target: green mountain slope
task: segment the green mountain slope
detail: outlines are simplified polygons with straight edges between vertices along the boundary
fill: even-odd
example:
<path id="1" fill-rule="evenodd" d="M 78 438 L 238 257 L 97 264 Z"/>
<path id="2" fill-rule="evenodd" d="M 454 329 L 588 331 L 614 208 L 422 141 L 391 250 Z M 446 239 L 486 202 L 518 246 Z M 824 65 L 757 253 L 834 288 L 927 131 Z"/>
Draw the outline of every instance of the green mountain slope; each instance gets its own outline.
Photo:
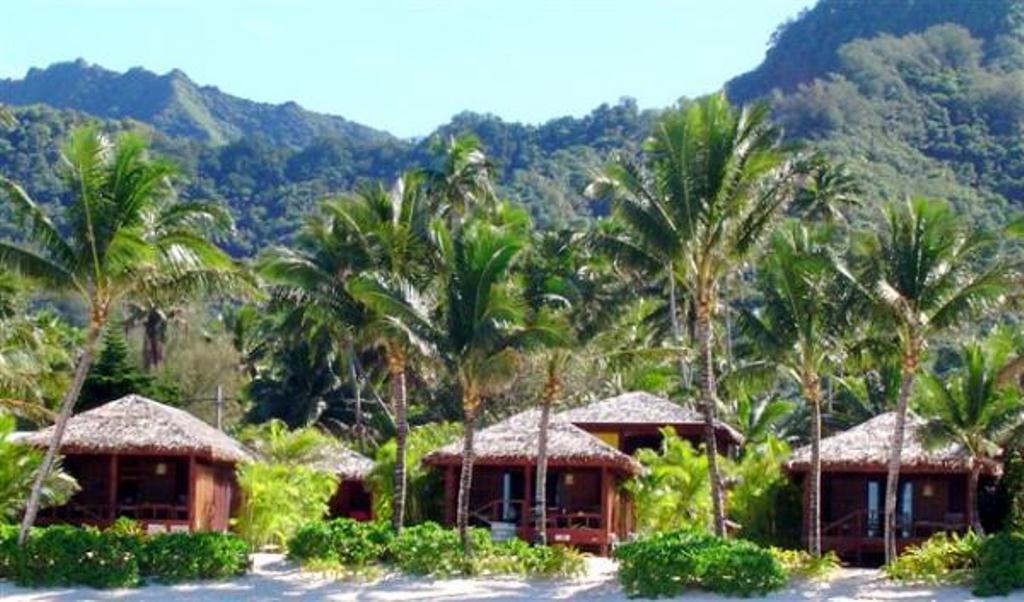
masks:
<path id="1" fill-rule="evenodd" d="M 429 161 L 432 140 L 469 132 L 479 137 L 497 167 L 500 191 L 524 203 L 541 227 L 569 224 L 607 210 L 583 199 L 581 192 L 591 174 L 612 152 L 636 148 L 647 132 L 653 115 L 629 100 L 598 107 L 587 116 L 558 118 L 535 126 L 470 112 L 459 114 L 422 141 L 403 140 L 340 118 L 306 112 L 294 104 L 268 105 L 236 98 L 209 87 L 198 87 L 179 71 L 160 76 L 138 68 L 122 74 L 78 62 L 31 70 L 24 80 L 0 80 L 0 102 L 14 105 L 20 121 L 16 129 L 0 129 L 0 172 L 23 182 L 43 202 L 59 203 L 66 192 L 55 172 L 58 145 L 72 123 L 99 117 L 108 129 L 141 128 L 151 133 L 157 148 L 178 160 L 187 176 L 182 192 L 189 197 L 222 200 L 233 209 L 240 229 L 232 250 L 243 256 L 286 239 L 319 198 L 347 190 L 370 178 L 393 178 L 400 170 Z M 821 0 L 814 8 L 780 28 L 762 66 L 729 82 L 727 92 L 735 100 L 767 99 L 788 136 L 848 162 L 862 174 L 872 202 L 911 193 L 947 198 L 980 220 L 1000 221 L 1011 207 L 1024 207 L 1024 35 L 1024 0 Z"/>
<path id="2" fill-rule="evenodd" d="M 121 74 L 78 60 L 73 62 L 59 63 L 43 69 L 31 69 L 22 80 L 0 80 L 0 97 L 6 103 L 15 105 L 42 104 L 81 111 L 99 117 L 114 119 L 130 118 L 147 123 L 166 135 L 190 137 L 213 144 L 221 144 L 247 136 L 260 135 L 277 144 L 302 147 L 321 137 L 345 137 L 356 141 L 387 143 L 393 136 L 334 116 L 310 112 L 291 102 L 278 105 L 254 102 L 227 94 L 212 86 L 199 86 L 177 69 L 161 76 L 138 67 Z"/>
<path id="3" fill-rule="evenodd" d="M 976 0 L 969 2 L 939 2 L 931 0 L 888 0 L 884 2 L 857 2 L 822 0 L 815 8 L 781 30 L 761 67 L 731 81 L 727 92 L 736 99 L 767 98 L 790 138 L 803 140 L 837 158 L 850 162 L 862 175 L 873 199 L 919 194 L 951 199 L 961 210 L 986 220 L 1002 220 L 1008 205 L 1024 205 L 1024 145 L 1020 142 L 1024 121 L 1024 44 L 1018 32 L 1023 3 L 1000 0 Z"/>

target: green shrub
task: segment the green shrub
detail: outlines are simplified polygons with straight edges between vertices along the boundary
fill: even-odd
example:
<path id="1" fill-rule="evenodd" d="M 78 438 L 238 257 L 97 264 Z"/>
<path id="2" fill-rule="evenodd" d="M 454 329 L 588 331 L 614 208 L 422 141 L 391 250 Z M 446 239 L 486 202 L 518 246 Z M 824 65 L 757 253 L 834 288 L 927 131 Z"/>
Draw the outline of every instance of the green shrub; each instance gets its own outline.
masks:
<path id="1" fill-rule="evenodd" d="M 548 579 L 565 578 L 571 578 L 582 576 L 586 571 L 586 565 L 583 555 L 574 548 L 562 546 L 528 546 L 529 551 L 525 557 L 525 573 L 530 576 Z"/>
<path id="2" fill-rule="evenodd" d="M 90 528 L 80 528 L 63 525 L 34 530 L 30 535 L 24 547 L 15 553 L 13 580 L 21 586 L 85 585 L 98 588 L 127 587 L 136 585 L 139 581 L 140 572 L 136 544 L 133 538 L 123 536 L 115 532 L 103 532 Z"/>
<path id="3" fill-rule="evenodd" d="M 1016 532 L 1012 533 L 1001 532 L 984 540 L 980 547 L 978 566 L 974 576 L 974 593 L 979 596 L 1006 595 L 1016 589 L 1024 587 L 1024 534 Z"/>
<path id="4" fill-rule="evenodd" d="M 444 528 L 432 521 L 404 528 L 395 539 L 391 547 L 391 556 L 396 565 L 402 572 L 415 575 L 447 576 L 472 571 L 466 564 L 457 530 Z M 471 535 L 474 546 L 478 552 L 491 547 L 489 533 L 481 529 L 472 529 Z"/>
<path id="5" fill-rule="evenodd" d="M 305 525 L 297 530 L 295 534 L 289 539 L 287 546 L 287 555 L 289 559 L 302 563 L 315 560 L 320 561 L 331 561 L 338 562 L 337 552 L 334 547 L 332 538 L 333 532 L 327 521 L 314 521 Z"/>
<path id="6" fill-rule="evenodd" d="M 743 540 L 735 540 L 709 546 L 702 554 L 698 555 L 698 567 L 699 585 L 702 589 L 731 596 L 739 596 L 762 595 L 780 588 L 786 584 L 787 576 L 782 566 L 769 551 L 751 542 Z"/>
<path id="7" fill-rule="evenodd" d="M 17 526 L 0 524 L 0 579 L 13 579 L 18 549 L 17 542 L 18 530 Z"/>
<path id="8" fill-rule="evenodd" d="M 249 463 L 239 468 L 238 479 L 244 502 L 236 524 L 239 533 L 255 548 L 271 544 L 283 547 L 300 527 L 322 518 L 328 509 L 328 502 L 337 489 L 337 476 L 305 467 L 285 464 Z"/>
<path id="9" fill-rule="evenodd" d="M 683 531 L 654 534 L 620 546 L 614 554 L 620 565 L 618 575 L 624 591 L 631 597 L 648 597 L 675 596 L 690 588 L 697 588 L 724 594 L 744 596 L 767 593 L 783 586 L 786 580 L 786 572 L 770 551 L 743 540 L 726 540 L 703 534 Z"/>
<path id="10" fill-rule="evenodd" d="M 362 567 L 372 562 L 382 560 L 388 555 L 393 537 L 389 524 L 381 522 L 361 522 L 346 518 L 326 522 L 318 521 L 302 526 L 288 542 L 288 558 L 304 563 L 311 561 L 331 561 L 347 567 Z"/>
<path id="11" fill-rule="evenodd" d="M 815 579 L 824 578 L 841 566 L 839 557 L 831 551 L 817 557 L 804 550 L 795 550 L 772 547 L 768 549 L 781 565 L 788 576 L 803 579 Z"/>
<path id="12" fill-rule="evenodd" d="M 224 578 L 244 573 L 249 568 L 248 549 L 245 541 L 234 535 L 218 533 L 182 533 L 149 537 L 143 534 L 138 524 L 126 519 L 117 521 L 107 530 L 60 525 L 33 529 L 24 548 L 17 547 L 17 528 L 0 525 L 0 578 L 8 578 L 21 585 L 34 587 L 84 585 L 98 588 L 131 587 L 148 578 L 167 583 Z"/>
<path id="13" fill-rule="evenodd" d="M 222 579 L 243 574 L 249 569 L 248 546 L 244 540 L 232 534 L 209 532 L 156 535 L 146 540 L 142 549 L 140 567 L 143 575 L 162 583 L 169 583 L 213 579 Z"/>
<path id="14" fill-rule="evenodd" d="M 910 582 L 920 582 L 932 584 L 963 584 L 971 580 L 979 562 L 979 554 L 985 539 L 972 531 L 964 535 L 940 533 L 933 536 L 918 546 L 909 547 L 892 562 L 884 567 L 885 574 L 892 580 Z"/>

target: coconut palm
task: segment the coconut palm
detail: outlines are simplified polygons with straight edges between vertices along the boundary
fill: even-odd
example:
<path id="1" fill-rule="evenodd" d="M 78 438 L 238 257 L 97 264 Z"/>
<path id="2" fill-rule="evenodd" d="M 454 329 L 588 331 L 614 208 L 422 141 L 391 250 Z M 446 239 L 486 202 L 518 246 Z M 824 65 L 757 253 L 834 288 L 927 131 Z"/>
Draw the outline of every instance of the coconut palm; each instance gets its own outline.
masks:
<path id="1" fill-rule="evenodd" d="M 92 126 L 73 130 L 63 152 L 73 199 L 65 211 L 66 227 L 60 230 L 19 185 L 0 176 L 0 184 L 10 205 L 23 221 L 27 244 L 0 241 L 0 266 L 29 278 L 52 291 L 75 295 L 84 302 L 88 316 L 83 345 L 75 364 L 73 378 L 60 403 L 54 433 L 38 471 L 21 526 L 20 539 L 23 543 L 38 511 L 41 490 L 52 467 L 69 418 L 95 354 L 98 340 L 116 304 L 165 289 L 195 293 L 214 286 L 220 275 L 238 270 L 229 257 L 195 227 L 204 219 L 196 204 L 176 200 L 170 183 L 177 170 L 167 161 L 147 156 L 145 141 L 133 134 L 122 134 L 112 142 Z"/>
<path id="2" fill-rule="evenodd" d="M 124 323 L 126 330 L 140 326 L 143 334 L 142 363 L 145 370 L 151 371 L 163 363 L 168 327 L 172 323 L 184 324 L 186 304 L 208 294 L 242 296 L 247 295 L 255 289 L 255 283 L 247 272 L 242 270 L 194 269 L 190 277 L 197 281 L 202 280 L 201 286 L 183 286 L 169 287 L 156 282 L 137 293 L 124 306 Z M 175 209 L 152 213 L 145 227 L 145 238 L 159 240 L 185 232 L 200 233 L 215 240 L 221 240 L 234 233 L 234 224 L 229 212 L 218 204 L 193 202 Z"/>
<path id="3" fill-rule="evenodd" d="M 755 446 L 765 442 L 768 438 L 777 433 L 784 420 L 793 412 L 794 407 L 792 403 L 783 399 L 779 399 L 771 395 L 755 395 L 746 390 L 742 390 L 737 394 L 734 412 L 734 423 L 742 435 L 745 444 Z"/>
<path id="4" fill-rule="evenodd" d="M 634 238 L 631 244 L 649 256 L 658 256 L 668 277 L 670 299 L 674 297 L 677 280 L 686 283 L 695 316 L 695 337 L 698 348 L 700 402 L 705 419 L 705 441 L 711 485 L 715 534 L 725 535 L 725 514 L 714 427 L 717 402 L 713 352 L 714 344 L 713 322 L 722 283 L 754 249 L 788 199 L 788 171 L 777 131 L 768 122 L 768 107 L 759 104 L 736 110 L 721 93 L 668 111 L 656 122 L 651 139 L 645 145 L 646 169 L 620 161 L 608 167 L 592 186 L 590 192 L 611 197 L 616 214 L 626 223 Z M 673 329 L 679 342 L 678 319 L 673 308 Z"/>
<path id="5" fill-rule="evenodd" d="M 434 163 L 421 171 L 428 196 L 432 199 L 435 211 L 446 216 L 450 226 L 455 223 L 463 220 L 474 208 L 491 205 L 497 200 L 492 182 L 494 167 L 484 152 L 477 137 L 468 134 L 449 138 L 445 143 L 438 139 L 434 141 L 433 149 L 435 156 Z"/>
<path id="6" fill-rule="evenodd" d="M 779 368 L 779 373 L 799 389 L 811 413 L 811 460 L 809 500 L 809 514 L 811 521 L 808 531 L 810 552 L 818 557 L 821 553 L 820 511 L 822 398 L 821 379 L 835 362 L 840 348 L 835 326 L 837 283 L 825 245 L 829 235 L 827 231 L 812 232 L 796 223 L 776 233 L 763 260 L 758 267 L 756 288 L 760 294 L 761 307 L 756 310 L 744 310 L 740 317 L 740 330 L 749 338 L 756 353 Z"/>
<path id="7" fill-rule="evenodd" d="M 507 388 L 517 374 L 520 362 L 517 338 L 523 335 L 524 306 L 509 280 L 513 264 L 528 242 L 521 228 L 496 225 L 481 217 L 468 219 L 452 236 L 442 226 L 436 231 L 443 262 L 443 322 L 436 337 L 440 356 L 457 383 L 462 408 L 464 440 L 457 506 L 457 524 L 464 551 L 472 553 L 468 536 L 470 492 L 474 457 L 474 432 L 481 406 L 487 398 Z"/>
<path id="8" fill-rule="evenodd" d="M 833 163 L 820 154 L 815 154 L 800 163 L 796 168 L 802 179 L 791 206 L 792 213 L 801 217 L 830 224 L 845 220 L 844 210 L 861 204 L 860 200 L 863 193 L 861 185 L 845 163 Z"/>
<path id="9" fill-rule="evenodd" d="M 917 397 L 916 409 L 921 416 L 927 419 L 922 435 L 925 445 L 938 447 L 952 443 L 962 446 L 972 458 L 968 487 L 969 504 L 973 519 L 972 528 L 979 534 L 983 532 L 977 505 L 979 478 L 985 464 L 993 462 L 1001 453 L 1001 446 L 1011 443 L 1019 443 L 1024 432 L 1024 419 L 1019 392 L 1012 386 L 1000 386 L 998 379 L 999 370 L 1004 366 L 1011 351 L 1004 338 L 997 334 L 986 341 L 985 345 L 970 342 L 962 346 L 959 353 L 960 367 L 951 375 L 940 376 L 925 373 L 921 380 L 922 394 Z"/>
<path id="10" fill-rule="evenodd" d="M 914 389 L 922 354 L 929 338 L 955 327 L 973 313 L 1000 299 L 1009 286 L 1009 265 L 998 251 L 999 237 L 970 226 L 942 202 L 918 198 L 885 206 L 885 226 L 860 235 L 856 247 L 854 270 L 839 264 L 839 271 L 862 297 L 879 327 L 893 332 L 900 349 L 900 381 L 895 409 L 896 417 L 887 476 L 885 507 L 885 549 L 887 562 L 896 557 L 895 526 L 897 489 L 908 404 Z"/>
<path id="11" fill-rule="evenodd" d="M 534 519 L 539 542 L 547 544 L 546 490 L 548 430 L 552 408 L 562 397 L 565 370 L 577 356 L 576 352 L 610 324 L 625 297 L 625 290 L 600 256 L 589 255 L 589 245 L 581 234 L 570 231 L 551 231 L 536 235 L 524 262 L 525 298 L 529 309 L 528 328 L 531 332 L 530 341 L 536 346 L 544 371 L 544 384 L 540 401 L 537 462 L 535 480 Z"/>
<path id="12" fill-rule="evenodd" d="M 395 425 L 395 453 L 393 497 L 391 507 L 393 529 L 400 530 L 404 522 L 406 495 L 406 444 L 408 432 L 406 380 L 410 356 L 431 357 L 435 355 L 430 337 L 428 290 L 438 264 L 431 239 L 429 208 L 418 173 L 406 173 L 390 191 L 379 186 L 362 192 L 355 200 L 338 209 L 340 215 L 346 215 L 349 224 L 361 224 L 364 230 L 365 251 L 374 267 L 348 280 L 349 293 L 369 310 L 368 318 L 359 336 L 363 343 L 382 349 L 387 366 L 391 404 Z"/>

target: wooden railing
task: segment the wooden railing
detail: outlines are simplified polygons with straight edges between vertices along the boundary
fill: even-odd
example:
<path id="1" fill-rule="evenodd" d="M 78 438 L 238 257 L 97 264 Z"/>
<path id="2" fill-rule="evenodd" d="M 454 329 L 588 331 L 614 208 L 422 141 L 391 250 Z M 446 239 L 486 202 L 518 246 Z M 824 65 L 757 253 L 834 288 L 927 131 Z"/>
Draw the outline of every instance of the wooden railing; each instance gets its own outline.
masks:
<path id="1" fill-rule="evenodd" d="M 870 516 L 867 510 L 862 509 L 850 513 L 839 519 L 822 526 L 822 537 L 882 537 L 884 530 L 882 518 L 878 515 Z M 966 529 L 966 523 L 962 520 L 943 520 L 939 521 L 927 520 L 910 521 L 903 515 L 896 516 L 897 536 L 901 538 L 927 537 L 939 531 L 962 531 Z"/>
<path id="2" fill-rule="evenodd" d="M 494 499 L 474 509 L 470 513 L 471 516 L 487 524 L 504 521 L 503 513 L 504 507 L 504 501 L 501 499 Z M 526 508 L 525 501 L 520 499 L 509 500 L 508 504 L 515 516 L 514 522 L 520 521 Z"/>
<path id="3" fill-rule="evenodd" d="M 549 508 L 546 517 L 546 524 L 549 529 L 600 529 L 602 518 L 600 512 L 584 510 L 569 510 L 557 508 Z M 474 509 L 469 514 L 474 518 L 486 524 L 505 520 L 502 515 L 504 507 L 502 499 L 494 499 Z M 524 512 L 530 513 L 532 509 L 524 500 L 516 499 L 508 501 L 514 515 L 513 522 L 521 523 Z M 529 524 L 532 528 L 535 522 L 530 515 Z"/>

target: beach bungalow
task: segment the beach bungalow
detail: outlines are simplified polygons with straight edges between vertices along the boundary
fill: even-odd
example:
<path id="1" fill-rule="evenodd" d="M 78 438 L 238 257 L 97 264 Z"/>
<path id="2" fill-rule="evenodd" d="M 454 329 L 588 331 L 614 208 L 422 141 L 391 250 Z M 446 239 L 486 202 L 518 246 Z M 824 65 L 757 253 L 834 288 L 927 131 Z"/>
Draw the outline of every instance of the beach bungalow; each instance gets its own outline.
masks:
<path id="1" fill-rule="evenodd" d="M 63 468 L 77 480 L 81 488 L 66 505 L 42 510 L 37 521 L 41 524 L 60 522 L 106 526 L 121 516 L 136 520 L 149 532 L 227 530 L 231 511 L 238 499 L 235 472 L 236 464 L 252 460 L 250 453 L 237 441 L 186 412 L 137 395 L 130 395 L 74 416 L 69 420 L 60 450 L 63 455 Z M 50 428 L 24 435 L 20 440 L 29 445 L 46 447 L 54 430 Z"/>
<path id="2" fill-rule="evenodd" d="M 630 392 L 559 413 L 556 418 L 570 423 L 590 433 L 626 454 L 631 455 L 639 448 L 660 449 L 662 440 L 661 429 L 667 426 L 672 427 L 679 437 L 687 440 L 696 448 L 700 448 L 704 441 L 704 417 L 699 411 L 684 407 L 669 400 L 646 392 Z M 741 433 L 721 421 L 716 421 L 715 427 L 717 447 L 720 454 L 734 456 L 743 441 Z"/>
<path id="3" fill-rule="evenodd" d="M 822 482 L 821 488 L 822 549 L 834 551 L 845 560 L 859 564 L 879 564 L 884 556 L 883 521 L 887 470 L 891 438 L 896 415 L 890 412 L 875 417 L 853 428 L 823 439 L 821 443 Z M 973 521 L 968 480 L 973 461 L 961 446 L 953 445 L 932 449 L 925 446 L 920 435 L 924 420 L 911 414 L 907 418 L 906 436 L 902 455 L 897 504 L 897 545 L 899 549 L 921 542 L 938 531 L 963 532 Z M 804 536 L 806 541 L 810 519 L 807 513 L 809 494 L 807 474 L 810 468 L 810 447 L 796 449 L 785 467 L 803 490 Z M 998 476 L 1001 467 L 995 462 L 982 465 L 982 474 L 988 477 Z"/>
<path id="4" fill-rule="evenodd" d="M 554 418 L 550 427 L 548 438 L 548 473 L 544 489 L 548 507 L 548 538 L 553 543 L 568 545 L 606 555 L 614 541 L 623 539 L 632 529 L 632 514 L 629 502 L 617 487 L 622 480 L 640 473 L 641 467 L 634 459 L 606 442 L 567 422 Z M 475 460 L 470 498 L 471 520 L 475 525 L 497 527 L 510 526 L 518 537 L 528 540 L 535 538 L 530 508 L 533 500 L 539 429 L 539 411 L 531 409 L 475 433 Z M 463 444 L 461 440 L 433 452 L 424 458 L 424 464 L 438 467 L 443 471 L 445 520 L 449 526 L 455 523 L 458 482 Z"/>
<path id="5" fill-rule="evenodd" d="M 339 477 L 338 489 L 329 502 L 328 518 L 350 518 L 362 521 L 373 520 L 373 501 L 371 493 L 364 483 L 373 468 L 373 461 L 337 442 L 326 451 L 324 458 L 314 464 L 314 468 L 335 474 Z"/>

